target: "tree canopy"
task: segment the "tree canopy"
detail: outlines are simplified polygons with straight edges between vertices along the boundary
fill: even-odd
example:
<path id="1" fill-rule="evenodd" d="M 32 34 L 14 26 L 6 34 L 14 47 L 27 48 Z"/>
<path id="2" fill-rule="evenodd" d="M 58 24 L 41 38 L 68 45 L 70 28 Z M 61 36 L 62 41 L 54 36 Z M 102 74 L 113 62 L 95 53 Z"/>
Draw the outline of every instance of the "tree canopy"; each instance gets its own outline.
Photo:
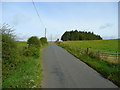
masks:
<path id="1" fill-rule="evenodd" d="M 80 31 L 74 30 L 76 31 L 71 30 L 73 31 L 67 31 L 62 35 L 61 40 L 65 41 L 69 41 L 80 40 L 102 40 L 102 37 L 99 35 L 94 34 L 93 32 Z"/>
<path id="2" fill-rule="evenodd" d="M 47 43 L 47 38 L 45 37 L 41 37 L 40 40 L 41 44 L 43 45 Z"/>
<path id="3" fill-rule="evenodd" d="M 30 37 L 27 41 L 27 44 L 29 44 L 29 46 L 38 46 L 39 48 L 40 44 L 38 37 L 34 36 Z"/>

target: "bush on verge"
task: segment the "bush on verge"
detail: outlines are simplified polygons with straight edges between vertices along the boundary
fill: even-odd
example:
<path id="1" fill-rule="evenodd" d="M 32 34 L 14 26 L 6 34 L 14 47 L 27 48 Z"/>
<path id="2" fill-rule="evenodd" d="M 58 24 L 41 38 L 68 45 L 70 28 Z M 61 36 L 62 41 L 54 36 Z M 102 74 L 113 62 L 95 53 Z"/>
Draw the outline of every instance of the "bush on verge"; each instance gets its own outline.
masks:
<path id="1" fill-rule="evenodd" d="M 40 41 L 42 45 L 47 44 L 47 38 L 46 37 L 42 37 L 41 39 L 40 37 Z"/>

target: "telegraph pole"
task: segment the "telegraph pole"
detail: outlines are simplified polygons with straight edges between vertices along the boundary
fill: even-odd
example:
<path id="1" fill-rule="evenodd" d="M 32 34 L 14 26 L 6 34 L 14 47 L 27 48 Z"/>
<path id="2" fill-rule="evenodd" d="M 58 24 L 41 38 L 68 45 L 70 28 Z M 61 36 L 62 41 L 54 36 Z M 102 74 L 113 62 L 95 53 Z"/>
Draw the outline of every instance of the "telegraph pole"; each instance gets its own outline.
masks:
<path id="1" fill-rule="evenodd" d="M 46 27 L 45 29 L 45 39 L 46 37 Z"/>
<path id="2" fill-rule="evenodd" d="M 51 35 L 51 43 L 52 41 L 52 33 Z"/>

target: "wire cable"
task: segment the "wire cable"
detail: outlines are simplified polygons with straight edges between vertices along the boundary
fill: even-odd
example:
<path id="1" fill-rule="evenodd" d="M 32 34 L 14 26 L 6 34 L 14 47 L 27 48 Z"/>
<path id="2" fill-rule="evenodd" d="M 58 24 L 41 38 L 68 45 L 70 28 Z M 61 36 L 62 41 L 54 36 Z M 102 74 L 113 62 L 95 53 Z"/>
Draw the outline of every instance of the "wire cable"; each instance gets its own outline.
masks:
<path id="1" fill-rule="evenodd" d="M 38 16 L 40 21 L 43 25 L 43 26 L 46 30 L 46 27 L 41 18 L 35 5 L 34 1 L 32 0 L 33 5 Z"/>

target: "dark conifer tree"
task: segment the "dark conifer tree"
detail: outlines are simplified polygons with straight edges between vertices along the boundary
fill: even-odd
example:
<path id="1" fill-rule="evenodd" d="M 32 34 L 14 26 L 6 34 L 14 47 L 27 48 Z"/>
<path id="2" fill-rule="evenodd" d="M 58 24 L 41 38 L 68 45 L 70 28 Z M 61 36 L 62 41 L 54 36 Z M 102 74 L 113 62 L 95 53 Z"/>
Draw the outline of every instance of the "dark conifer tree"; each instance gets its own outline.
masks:
<path id="1" fill-rule="evenodd" d="M 65 41 L 69 41 L 80 40 L 102 40 L 102 37 L 99 35 L 94 34 L 93 32 L 80 31 L 74 30 L 76 31 L 71 30 L 73 31 L 67 31 L 62 35 L 61 40 Z"/>

